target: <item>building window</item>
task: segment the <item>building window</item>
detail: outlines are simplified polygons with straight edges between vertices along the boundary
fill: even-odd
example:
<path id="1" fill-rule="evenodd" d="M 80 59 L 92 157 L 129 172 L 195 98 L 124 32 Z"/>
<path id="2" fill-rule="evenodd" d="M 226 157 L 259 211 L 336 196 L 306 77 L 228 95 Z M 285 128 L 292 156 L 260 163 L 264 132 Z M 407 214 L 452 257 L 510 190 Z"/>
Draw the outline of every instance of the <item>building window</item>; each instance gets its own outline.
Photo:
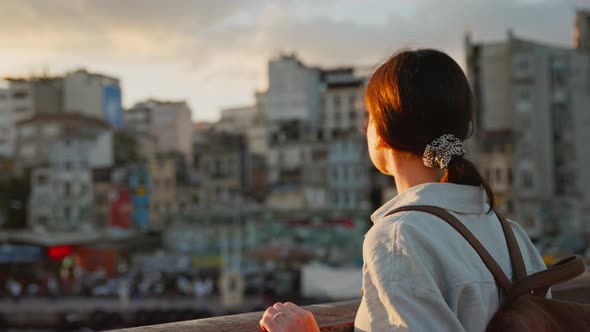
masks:
<path id="1" fill-rule="evenodd" d="M 341 105 L 341 99 L 339 95 L 335 95 L 333 98 L 333 102 L 334 108 L 336 111 L 340 109 Z"/>
<path id="2" fill-rule="evenodd" d="M 502 181 L 502 172 L 500 168 L 497 168 L 495 171 L 495 178 L 496 176 L 495 181 L 497 183 L 501 183 Z"/>
<path id="3" fill-rule="evenodd" d="M 64 169 L 67 171 L 71 170 L 72 166 L 72 165 L 71 161 L 66 161 L 64 164 Z"/>
<path id="4" fill-rule="evenodd" d="M 24 90 L 20 90 L 18 91 L 14 91 L 12 95 L 13 98 L 16 99 L 23 99 L 27 97 L 28 96 L 28 92 Z"/>
<path id="5" fill-rule="evenodd" d="M 335 111 L 334 114 L 334 122 L 335 124 L 339 124 L 341 120 L 341 113 L 339 111 Z"/>
<path id="6" fill-rule="evenodd" d="M 66 219 L 70 219 L 71 215 L 71 208 L 69 206 L 65 206 L 63 210 L 65 220 Z"/>
<path id="7" fill-rule="evenodd" d="M 36 152 L 35 146 L 31 144 L 29 144 L 24 146 L 23 145 L 21 152 L 21 156 L 28 159 L 28 158 L 32 158 L 35 156 Z"/>
<path id="8" fill-rule="evenodd" d="M 19 113 L 24 113 L 29 111 L 29 108 L 25 106 L 18 106 L 14 108 L 14 112 Z"/>
<path id="9" fill-rule="evenodd" d="M 507 173 L 507 180 L 509 185 L 511 185 L 513 180 L 512 168 L 508 168 Z"/>
<path id="10" fill-rule="evenodd" d="M 43 127 L 43 132 L 45 136 L 51 136 L 49 137 L 55 136 L 59 134 L 59 129 L 58 125 L 54 124 L 49 124 Z"/>
<path id="11" fill-rule="evenodd" d="M 35 127 L 33 126 L 22 126 L 20 129 L 20 137 L 23 138 L 28 138 L 34 135 L 35 131 Z"/>
<path id="12" fill-rule="evenodd" d="M 36 223 L 39 225 L 47 225 L 48 221 L 48 218 L 45 216 L 38 216 L 36 219 Z"/>
<path id="13" fill-rule="evenodd" d="M 349 104 L 350 108 L 354 110 L 356 105 L 357 100 L 357 96 L 355 95 L 350 95 L 349 98 Z"/>
<path id="14" fill-rule="evenodd" d="M 40 185 L 46 185 L 48 183 L 48 179 L 47 175 L 38 175 L 37 178 L 37 183 Z"/>
<path id="15" fill-rule="evenodd" d="M 518 70 L 523 71 L 527 71 L 529 68 L 529 63 L 528 59 L 524 58 L 522 58 L 517 61 Z"/>
<path id="16" fill-rule="evenodd" d="M 71 196 L 71 183 L 69 182 L 65 182 L 64 185 L 64 197 L 66 197 L 67 198 Z"/>
<path id="17" fill-rule="evenodd" d="M 520 87 L 522 88 L 518 89 L 518 95 L 519 101 L 529 101 L 531 96 L 530 97 L 530 92 L 528 88 L 526 87 Z"/>
<path id="18" fill-rule="evenodd" d="M 523 188 L 528 190 L 532 189 L 534 184 L 533 179 L 532 173 L 529 171 L 525 171 L 524 169 L 521 173 L 522 182 L 522 186 Z"/>

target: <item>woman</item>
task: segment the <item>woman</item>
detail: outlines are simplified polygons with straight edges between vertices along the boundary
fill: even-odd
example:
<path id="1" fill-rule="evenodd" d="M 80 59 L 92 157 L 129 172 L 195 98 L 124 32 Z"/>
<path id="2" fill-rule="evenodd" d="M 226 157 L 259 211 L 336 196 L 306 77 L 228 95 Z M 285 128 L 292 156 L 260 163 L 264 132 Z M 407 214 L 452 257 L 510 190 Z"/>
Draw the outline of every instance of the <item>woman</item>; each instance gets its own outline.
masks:
<path id="1" fill-rule="evenodd" d="M 472 128 L 474 100 L 463 70 L 447 55 L 434 49 L 398 52 L 377 69 L 368 82 L 365 98 L 369 119 L 366 127 L 368 148 L 371 160 L 378 170 L 393 177 L 399 194 L 379 208 L 371 217 L 374 224 L 366 234 L 363 246 L 363 296 L 355 321 L 355 331 L 484 331 L 487 324 L 501 304 L 501 293 L 488 269 L 468 242 L 445 222 L 429 214 L 418 212 L 403 212 L 387 215 L 392 209 L 409 205 L 434 205 L 450 211 L 478 238 L 508 276 L 512 276 L 510 259 L 500 223 L 493 212 L 494 196 L 491 189 L 472 163 L 466 159 L 462 143 L 470 134 Z M 319 331 L 312 314 L 291 303 L 277 303 L 265 312 L 259 324 L 269 331 Z M 540 256 L 522 228 L 517 223 L 510 221 L 519 245 L 529 274 L 546 268 Z"/>

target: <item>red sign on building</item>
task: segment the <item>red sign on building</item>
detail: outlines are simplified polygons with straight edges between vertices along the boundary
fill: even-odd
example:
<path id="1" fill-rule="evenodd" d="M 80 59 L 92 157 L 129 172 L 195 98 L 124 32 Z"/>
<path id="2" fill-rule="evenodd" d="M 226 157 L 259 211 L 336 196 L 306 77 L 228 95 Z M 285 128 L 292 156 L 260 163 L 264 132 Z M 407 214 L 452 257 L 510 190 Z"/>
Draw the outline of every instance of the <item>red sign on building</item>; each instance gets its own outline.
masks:
<path id="1" fill-rule="evenodd" d="M 127 188 L 120 187 L 111 192 L 110 196 L 111 208 L 111 222 L 113 226 L 125 228 L 132 228 L 132 209 L 133 209 L 130 192 Z"/>

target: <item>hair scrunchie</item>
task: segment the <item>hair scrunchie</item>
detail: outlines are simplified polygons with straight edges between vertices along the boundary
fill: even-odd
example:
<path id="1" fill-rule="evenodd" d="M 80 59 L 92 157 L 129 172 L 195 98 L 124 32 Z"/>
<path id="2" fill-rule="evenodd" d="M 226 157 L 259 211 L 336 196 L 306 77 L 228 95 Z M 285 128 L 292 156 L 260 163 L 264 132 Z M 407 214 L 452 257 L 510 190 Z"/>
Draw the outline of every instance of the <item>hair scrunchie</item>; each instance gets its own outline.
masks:
<path id="1" fill-rule="evenodd" d="M 462 156 L 466 153 L 463 147 L 463 142 L 452 134 L 446 134 L 434 140 L 429 144 L 426 147 L 422 157 L 424 165 L 431 168 L 447 169 L 449 163 L 454 156 Z"/>

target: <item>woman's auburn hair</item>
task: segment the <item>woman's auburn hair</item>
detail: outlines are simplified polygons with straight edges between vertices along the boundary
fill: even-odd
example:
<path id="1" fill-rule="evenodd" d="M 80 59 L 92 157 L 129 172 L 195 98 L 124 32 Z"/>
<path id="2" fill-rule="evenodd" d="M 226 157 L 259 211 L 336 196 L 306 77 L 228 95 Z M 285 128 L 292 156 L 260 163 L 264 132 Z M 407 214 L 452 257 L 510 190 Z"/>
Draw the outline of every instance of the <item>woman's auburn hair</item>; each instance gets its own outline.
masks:
<path id="1" fill-rule="evenodd" d="M 384 63 L 377 68 L 368 81 L 365 93 L 365 104 L 380 137 L 391 148 L 421 156 L 429 143 L 445 134 L 452 134 L 463 141 L 472 134 L 474 110 L 474 98 L 467 79 L 462 69 L 451 57 L 444 53 L 433 49 L 420 49 L 418 50 L 405 50 L 395 53 Z M 441 181 L 467 185 L 482 186 L 486 191 L 491 211 L 494 206 L 494 196 L 490 186 L 470 161 L 463 157 L 455 156 L 451 161 Z"/>

